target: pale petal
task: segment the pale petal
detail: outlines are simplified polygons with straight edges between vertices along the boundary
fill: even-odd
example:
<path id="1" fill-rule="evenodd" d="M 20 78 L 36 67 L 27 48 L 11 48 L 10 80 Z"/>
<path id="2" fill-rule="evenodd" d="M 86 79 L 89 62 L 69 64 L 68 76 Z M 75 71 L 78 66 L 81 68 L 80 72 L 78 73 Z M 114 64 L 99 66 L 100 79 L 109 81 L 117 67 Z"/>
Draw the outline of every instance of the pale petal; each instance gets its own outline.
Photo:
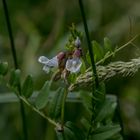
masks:
<path id="1" fill-rule="evenodd" d="M 58 67 L 58 60 L 56 55 L 55 57 L 54 57 L 47 62 L 46 65 L 52 67 Z"/>
<path id="2" fill-rule="evenodd" d="M 47 64 L 49 60 L 48 58 L 44 56 L 40 56 L 38 60 L 39 62 L 43 64 Z"/>
<path id="3" fill-rule="evenodd" d="M 43 68 L 43 72 L 44 70 L 47 74 L 48 73 L 50 72 L 50 68 L 49 67 L 45 65 Z"/>
<path id="4" fill-rule="evenodd" d="M 40 56 L 38 60 L 40 63 L 44 64 L 43 68 L 43 72 L 44 70 L 47 74 L 48 73 L 50 72 L 50 68 L 57 67 L 58 67 L 58 61 L 57 56 L 56 56 L 49 60 L 48 58 L 44 56 Z"/>
<path id="5" fill-rule="evenodd" d="M 74 58 L 72 59 L 68 59 L 66 63 L 66 69 L 71 72 L 74 73 L 75 73 L 79 72 L 82 64 L 81 60 L 78 58 Z"/>
<path id="6" fill-rule="evenodd" d="M 49 67 L 58 67 L 58 61 L 57 56 L 53 57 L 52 59 L 48 59 L 48 58 L 44 56 L 40 56 L 38 60 L 39 62 L 48 66 Z"/>

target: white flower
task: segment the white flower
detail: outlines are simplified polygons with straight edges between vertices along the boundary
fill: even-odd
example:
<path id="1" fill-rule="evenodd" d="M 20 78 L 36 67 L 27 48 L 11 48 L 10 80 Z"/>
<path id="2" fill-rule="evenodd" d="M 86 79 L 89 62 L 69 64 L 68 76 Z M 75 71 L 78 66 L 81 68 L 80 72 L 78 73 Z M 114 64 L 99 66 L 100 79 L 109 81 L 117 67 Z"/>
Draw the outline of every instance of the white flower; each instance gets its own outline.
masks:
<path id="1" fill-rule="evenodd" d="M 66 63 L 66 69 L 72 73 L 76 73 L 79 72 L 82 64 L 81 60 L 77 57 L 76 58 L 68 59 Z"/>
<path id="2" fill-rule="evenodd" d="M 50 71 L 50 68 L 56 67 L 57 69 L 58 65 L 58 60 L 57 56 L 53 57 L 52 59 L 48 59 L 48 58 L 44 56 L 40 56 L 38 60 L 40 63 L 44 64 L 43 70 L 47 73 L 51 72 Z"/>

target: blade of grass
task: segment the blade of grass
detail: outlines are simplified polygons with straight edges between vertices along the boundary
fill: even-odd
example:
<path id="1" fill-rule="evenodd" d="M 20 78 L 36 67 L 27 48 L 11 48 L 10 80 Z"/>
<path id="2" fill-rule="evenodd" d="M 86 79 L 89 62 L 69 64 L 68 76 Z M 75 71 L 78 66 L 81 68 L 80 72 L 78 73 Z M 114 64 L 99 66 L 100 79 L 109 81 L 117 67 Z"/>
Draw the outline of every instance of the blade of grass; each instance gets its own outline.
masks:
<path id="1" fill-rule="evenodd" d="M 95 85 L 97 89 L 99 85 L 98 74 L 97 76 L 96 66 L 94 58 L 94 55 L 92 45 L 90 39 L 88 28 L 87 23 L 86 17 L 83 4 L 82 0 L 79 0 L 79 5 L 82 17 L 85 31 L 87 40 L 88 48 L 91 61 L 93 73 L 93 77 L 95 77 Z"/>
<path id="2" fill-rule="evenodd" d="M 5 16 L 8 30 L 10 42 L 11 44 L 11 50 L 14 62 L 15 69 L 18 69 L 18 65 L 16 51 L 14 41 L 12 30 L 10 19 L 9 15 L 8 8 L 6 0 L 2 0 L 3 5 L 4 9 Z M 28 140 L 27 126 L 26 121 L 25 110 L 24 105 L 22 100 L 20 98 L 20 109 L 22 120 L 23 133 L 24 137 L 25 140 Z M 18 87 L 19 95 L 21 95 L 21 86 L 19 85 Z"/>
<path id="3" fill-rule="evenodd" d="M 93 50 L 92 45 L 91 43 L 88 29 L 86 17 L 84 9 L 83 2 L 82 0 L 79 0 L 79 5 L 82 17 L 83 22 L 86 35 L 88 47 L 89 53 L 90 58 L 92 66 L 93 76 L 92 78 L 93 78 L 93 82 L 91 83 L 94 83 L 94 79 L 93 77 L 95 77 L 95 89 L 93 84 L 92 86 L 93 90 L 92 93 L 93 97 L 94 95 L 94 91 L 96 91 L 99 87 L 99 82 L 96 68 L 96 64 L 95 63 Z M 90 127 L 87 134 L 87 140 L 89 139 L 89 136 L 91 132 L 92 128 L 93 127 Z M 94 118 L 94 113 L 92 113 L 91 119 L 91 123 L 93 122 Z M 94 101 L 92 98 L 92 103 L 94 107 Z"/>

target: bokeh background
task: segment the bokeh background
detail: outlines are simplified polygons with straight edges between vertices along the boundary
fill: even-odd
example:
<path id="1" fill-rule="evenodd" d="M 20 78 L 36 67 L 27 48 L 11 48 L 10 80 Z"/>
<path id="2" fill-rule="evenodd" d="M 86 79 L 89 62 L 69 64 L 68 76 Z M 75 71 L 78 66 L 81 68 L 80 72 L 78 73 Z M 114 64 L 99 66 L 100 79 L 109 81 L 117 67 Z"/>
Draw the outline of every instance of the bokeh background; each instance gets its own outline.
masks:
<path id="1" fill-rule="evenodd" d="M 79 30 L 83 31 L 83 24 L 78 4 L 78 0 L 72 0 L 68 1 L 64 0 L 26 0 L 22 1 L 16 0 L 7 0 L 12 26 L 19 64 L 22 72 L 22 80 L 24 80 L 25 76 L 29 74 L 33 75 L 35 83 L 35 90 L 39 90 L 45 80 L 49 79 L 51 75 L 46 75 L 42 70 L 41 65 L 36 61 L 40 55 L 44 55 L 51 57 L 61 50 L 63 50 L 69 34 L 69 26 L 74 22 Z M 131 38 L 140 33 L 140 1 L 138 0 L 83 0 L 84 2 L 91 39 L 97 41 L 101 44 L 103 44 L 103 38 L 106 37 L 110 38 L 115 48 L 116 45 L 120 46 L 128 42 Z M 121 102 L 121 114 L 123 119 L 125 131 L 128 140 L 140 140 L 140 108 L 139 110 L 140 102 L 140 72 L 137 72 L 133 77 L 125 78 L 119 77 L 115 77 L 110 81 L 106 82 L 107 93 L 118 95 Z M 22 129 L 19 109 L 19 105 L 17 102 L 7 101 L 4 102 L 2 97 L 9 92 L 4 83 L 1 83 L 0 88 L 0 139 L 3 140 L 20 140 L 22 136 Z M 54 140 L 56 137 L 53 131 L 53 127 L 49 125 L 46 121 L 26 107 L 26 113 L 28 120 L 28 130 L 30 139 L 39 140 Z M 3 8 L 2 1 L 0 1 L 0 60 L 8 62 L 11 68 L 13 67 L 12 57 L 5 18 Z M 129 45 L 115 56 L 111 61 L 118 61 L 116 60 L 128 61 L 133 58 L 136 58 L 140 56 L 140 36 L 134 42 L 134 44 Z M 75 121 L 82 110 L 81 106 L 76 104 L 68 103 L 67 108 L 67 115 L 70 119 Z M 85 39 L 83 39 L 83 47 L 86 47 Z"/>

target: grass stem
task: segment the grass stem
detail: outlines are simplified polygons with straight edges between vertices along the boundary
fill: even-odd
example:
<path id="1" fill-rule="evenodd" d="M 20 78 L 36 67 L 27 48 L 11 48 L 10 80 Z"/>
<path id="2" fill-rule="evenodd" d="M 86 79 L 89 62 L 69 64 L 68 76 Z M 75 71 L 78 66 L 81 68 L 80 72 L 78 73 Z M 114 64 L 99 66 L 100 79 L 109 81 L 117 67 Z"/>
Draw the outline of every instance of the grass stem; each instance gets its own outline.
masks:
<path id="1" fill-rule="evenodd" d="M 5 16 L 8 30 L 11 47 L 11 50 L 14 62 L 15 69 L 18 69 L 17 55 L 16 52 L 14 41 L 12 30 L 10 19 L 9 15 L 8 8 L 6 1 L 7 0 L 2 0 L 3 5 L 4 9 Z M 22 123 L 24 138 L 24 140 L 28 140 L 27 126 L 26 122 L 26 118 L 24 105 L 21 99 L 20 102 L 20 110 L 22 119 Z M 20 84 L 18 87 L 19 95 L 21 95 L 21 89 Z"/>
<path id="2" fill-rule="evenodd" d="M 96 68 L 94 57 L 94 55 L 91 42 L 90 39 L 88 28 L 87 23 L 86 17 L 84 9 L 83 2 L 82 0 L 79 0 L 79 5 L 82 17 L 85 31 L 87 40 L 89 53 L 91 61 L 93 73 L 93 77 L 95 77 L 95 85 L 97 89 L 99 86 L 99 82 L 97 73 Z"/>

